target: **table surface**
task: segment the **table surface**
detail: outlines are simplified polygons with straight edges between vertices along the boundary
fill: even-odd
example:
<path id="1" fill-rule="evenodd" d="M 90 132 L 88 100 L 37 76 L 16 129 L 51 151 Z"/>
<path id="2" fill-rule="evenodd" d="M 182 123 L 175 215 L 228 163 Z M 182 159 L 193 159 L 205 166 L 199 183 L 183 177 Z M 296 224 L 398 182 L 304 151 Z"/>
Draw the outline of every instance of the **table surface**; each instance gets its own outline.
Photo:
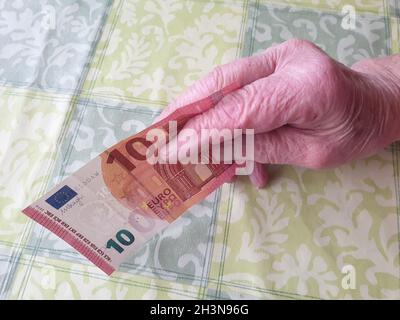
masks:
<path id="1" fill-rule="evenodd" d="M 50 0 L 46 1 L 4 1 L 0 6 L 0 299 L 181 299 L 248 298 L 253 299 L 400 298 L 399 227 L 400 203 L 400 144 L 394 144 L 371 158 L 353 162 L 332 170 L 315 171 L 287 166 L 269 166 L 271 180 L 268 188 L 256 190 L 243 176 L 233 184 L 224 185 L 151 241 L 109 278 L 67 244 L 22 214 L 20 210 L 109 146 L 149 125 L 165 106 L 188 86 L 217 65 L 259 52 L 272 45 L 294 37 L 311 40 L 346 65 L 367 57 L 399 53 L 400 2 L 385 0 L 293 0 L 275 1 L 239 0 L 197 1 L 147 0 Z M 350 22 L 355 11 L 355 26 Z"/>

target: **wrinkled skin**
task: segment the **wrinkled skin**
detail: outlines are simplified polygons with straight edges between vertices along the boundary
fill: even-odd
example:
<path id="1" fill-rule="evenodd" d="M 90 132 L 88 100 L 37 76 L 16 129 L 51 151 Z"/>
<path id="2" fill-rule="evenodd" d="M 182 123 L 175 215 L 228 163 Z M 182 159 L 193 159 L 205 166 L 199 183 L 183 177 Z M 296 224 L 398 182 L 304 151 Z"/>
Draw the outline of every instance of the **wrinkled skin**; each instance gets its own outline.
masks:
<path id="1" fill-rule="evenodd" d="M 240 81 L 242 88 L 228 95 L 213 107 L 188 121 L 185 127 L 194 129 L 198 131 L 202 128 L 230 128 L 255 128 L 255 168 L 249 179 L 259 188 L 267 183 L 267 174 L 262 164 L 287 164 L 316 169 L 335 167 L 351 160 L 369 156 L 396 140 L 400 138 L 400 55 L 362 61 L 349 68 L 332 59 L 319 48 L 310 42 L 294 39 L 268 49 L 259 55 L 240 59 L 228 64 L 216 67 L 213 71 L 197 82 L 163 112 L 158 120 L 169 114 L 179 107 L 200 99 L 236 81 Z"/>

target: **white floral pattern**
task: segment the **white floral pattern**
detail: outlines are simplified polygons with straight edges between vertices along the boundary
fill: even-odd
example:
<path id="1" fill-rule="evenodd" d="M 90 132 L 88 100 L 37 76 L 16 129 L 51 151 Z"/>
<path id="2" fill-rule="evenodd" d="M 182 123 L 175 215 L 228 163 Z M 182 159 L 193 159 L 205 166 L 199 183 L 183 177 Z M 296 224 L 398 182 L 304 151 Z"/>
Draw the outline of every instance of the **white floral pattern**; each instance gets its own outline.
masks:
<path id="1" fill-rule="evenodd" d="M 306 245 L 302 244 L 298 248 L 294 257 L 288 254 L 283 254 L 281 261 L 275 261 L 272 267 L 274 271 L 278 271 L 277 273 L 271 272 L 267 278 L 273 282 L 277 289 L 282 289 L 293 278 L 297 280 L 297 285 L 296 292 L 301 295 L 307 295 L 309 292 L 308 284 L 309 280 L 314 280 L 318 286 L 320 297 L 325 298 L 335 298 L 339 290 L 335 282 L 336 278 L 337 278 L 334 272 L 328 270 L 328 265 L 320 256 L 312 257 L 312 253 Z"/>
<path id="2" fill-rule="evenodd" d="M 37 87 L 46 89 L 73 92 L 76 88 L 91 49 L 101 25 L 101 20 L 109 2 L 108 0 L 84 0 L 76 1 L 72 0 L 62 1 L 47 0 L 43 1 L 0 1 L 0 83 L 10 84 L 16 86 Z"/>

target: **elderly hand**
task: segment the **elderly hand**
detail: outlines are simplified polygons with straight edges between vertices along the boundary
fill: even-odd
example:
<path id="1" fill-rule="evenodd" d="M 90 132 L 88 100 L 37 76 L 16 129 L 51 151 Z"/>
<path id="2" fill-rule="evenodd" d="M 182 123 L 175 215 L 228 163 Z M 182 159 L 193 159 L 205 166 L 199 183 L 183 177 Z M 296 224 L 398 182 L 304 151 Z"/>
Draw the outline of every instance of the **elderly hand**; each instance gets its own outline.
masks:
<path id="1" fill-rule="evenodd" d="M 288 164 L 318 169 L 337 166 L 351 160 L 371 155 L 400 137 L 400 56 L 395 56 L 371 60 L 364 60 L 349 68 L 332 59 L 314 44 L 301 40 L 290 40 L 282 44 L 270 48 L 256 56 L 240 59 L 228 64 L 216 67 L 212 72 L 197 82 L 162 113 L 160 117 L 165 117 L 179 107 L 200 99 L 234 82 L 240 82 L 242 87 L 225 97 L 213 107 L 188 121 L 185 127 L 194 129 L 198 131 L 202 128 L 231 129 L 238 128 L 242 129 L 251 128 L 255 130 L 255 168 L 249 179 L 258 187 L 265 185 L 267 176 L 262 164 Z"/>

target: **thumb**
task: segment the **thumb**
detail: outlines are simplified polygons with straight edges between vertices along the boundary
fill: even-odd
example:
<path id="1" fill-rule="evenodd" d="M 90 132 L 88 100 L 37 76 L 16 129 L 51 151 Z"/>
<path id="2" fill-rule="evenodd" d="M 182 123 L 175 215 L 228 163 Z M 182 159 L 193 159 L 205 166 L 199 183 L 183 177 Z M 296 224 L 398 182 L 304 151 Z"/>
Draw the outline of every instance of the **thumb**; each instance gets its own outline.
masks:
<path id="1" fill-rule="evenodd" d="M 249 178 L 252 183 L 252 184 L 258 188 L 262 188 L 267 184 L 268 180 L 268 176 L 265 165 L 261 163 L 257 162 L 255 162 L 253 171 L 250 175 Z"/>
<path id="2" fill-rule="evenodd" d="M 260 163 L 269 164 L 285 164 L 306 166 L 310 159 L 310 155 L 312 156 L 309 151 L 311 142 L 308 138 L 307 135 L 302 133 L 300 129 L 288 126 L 284 126 L 276 130 L 266 133 L 258 134 L 254 136 L 254 160 Z"/>

